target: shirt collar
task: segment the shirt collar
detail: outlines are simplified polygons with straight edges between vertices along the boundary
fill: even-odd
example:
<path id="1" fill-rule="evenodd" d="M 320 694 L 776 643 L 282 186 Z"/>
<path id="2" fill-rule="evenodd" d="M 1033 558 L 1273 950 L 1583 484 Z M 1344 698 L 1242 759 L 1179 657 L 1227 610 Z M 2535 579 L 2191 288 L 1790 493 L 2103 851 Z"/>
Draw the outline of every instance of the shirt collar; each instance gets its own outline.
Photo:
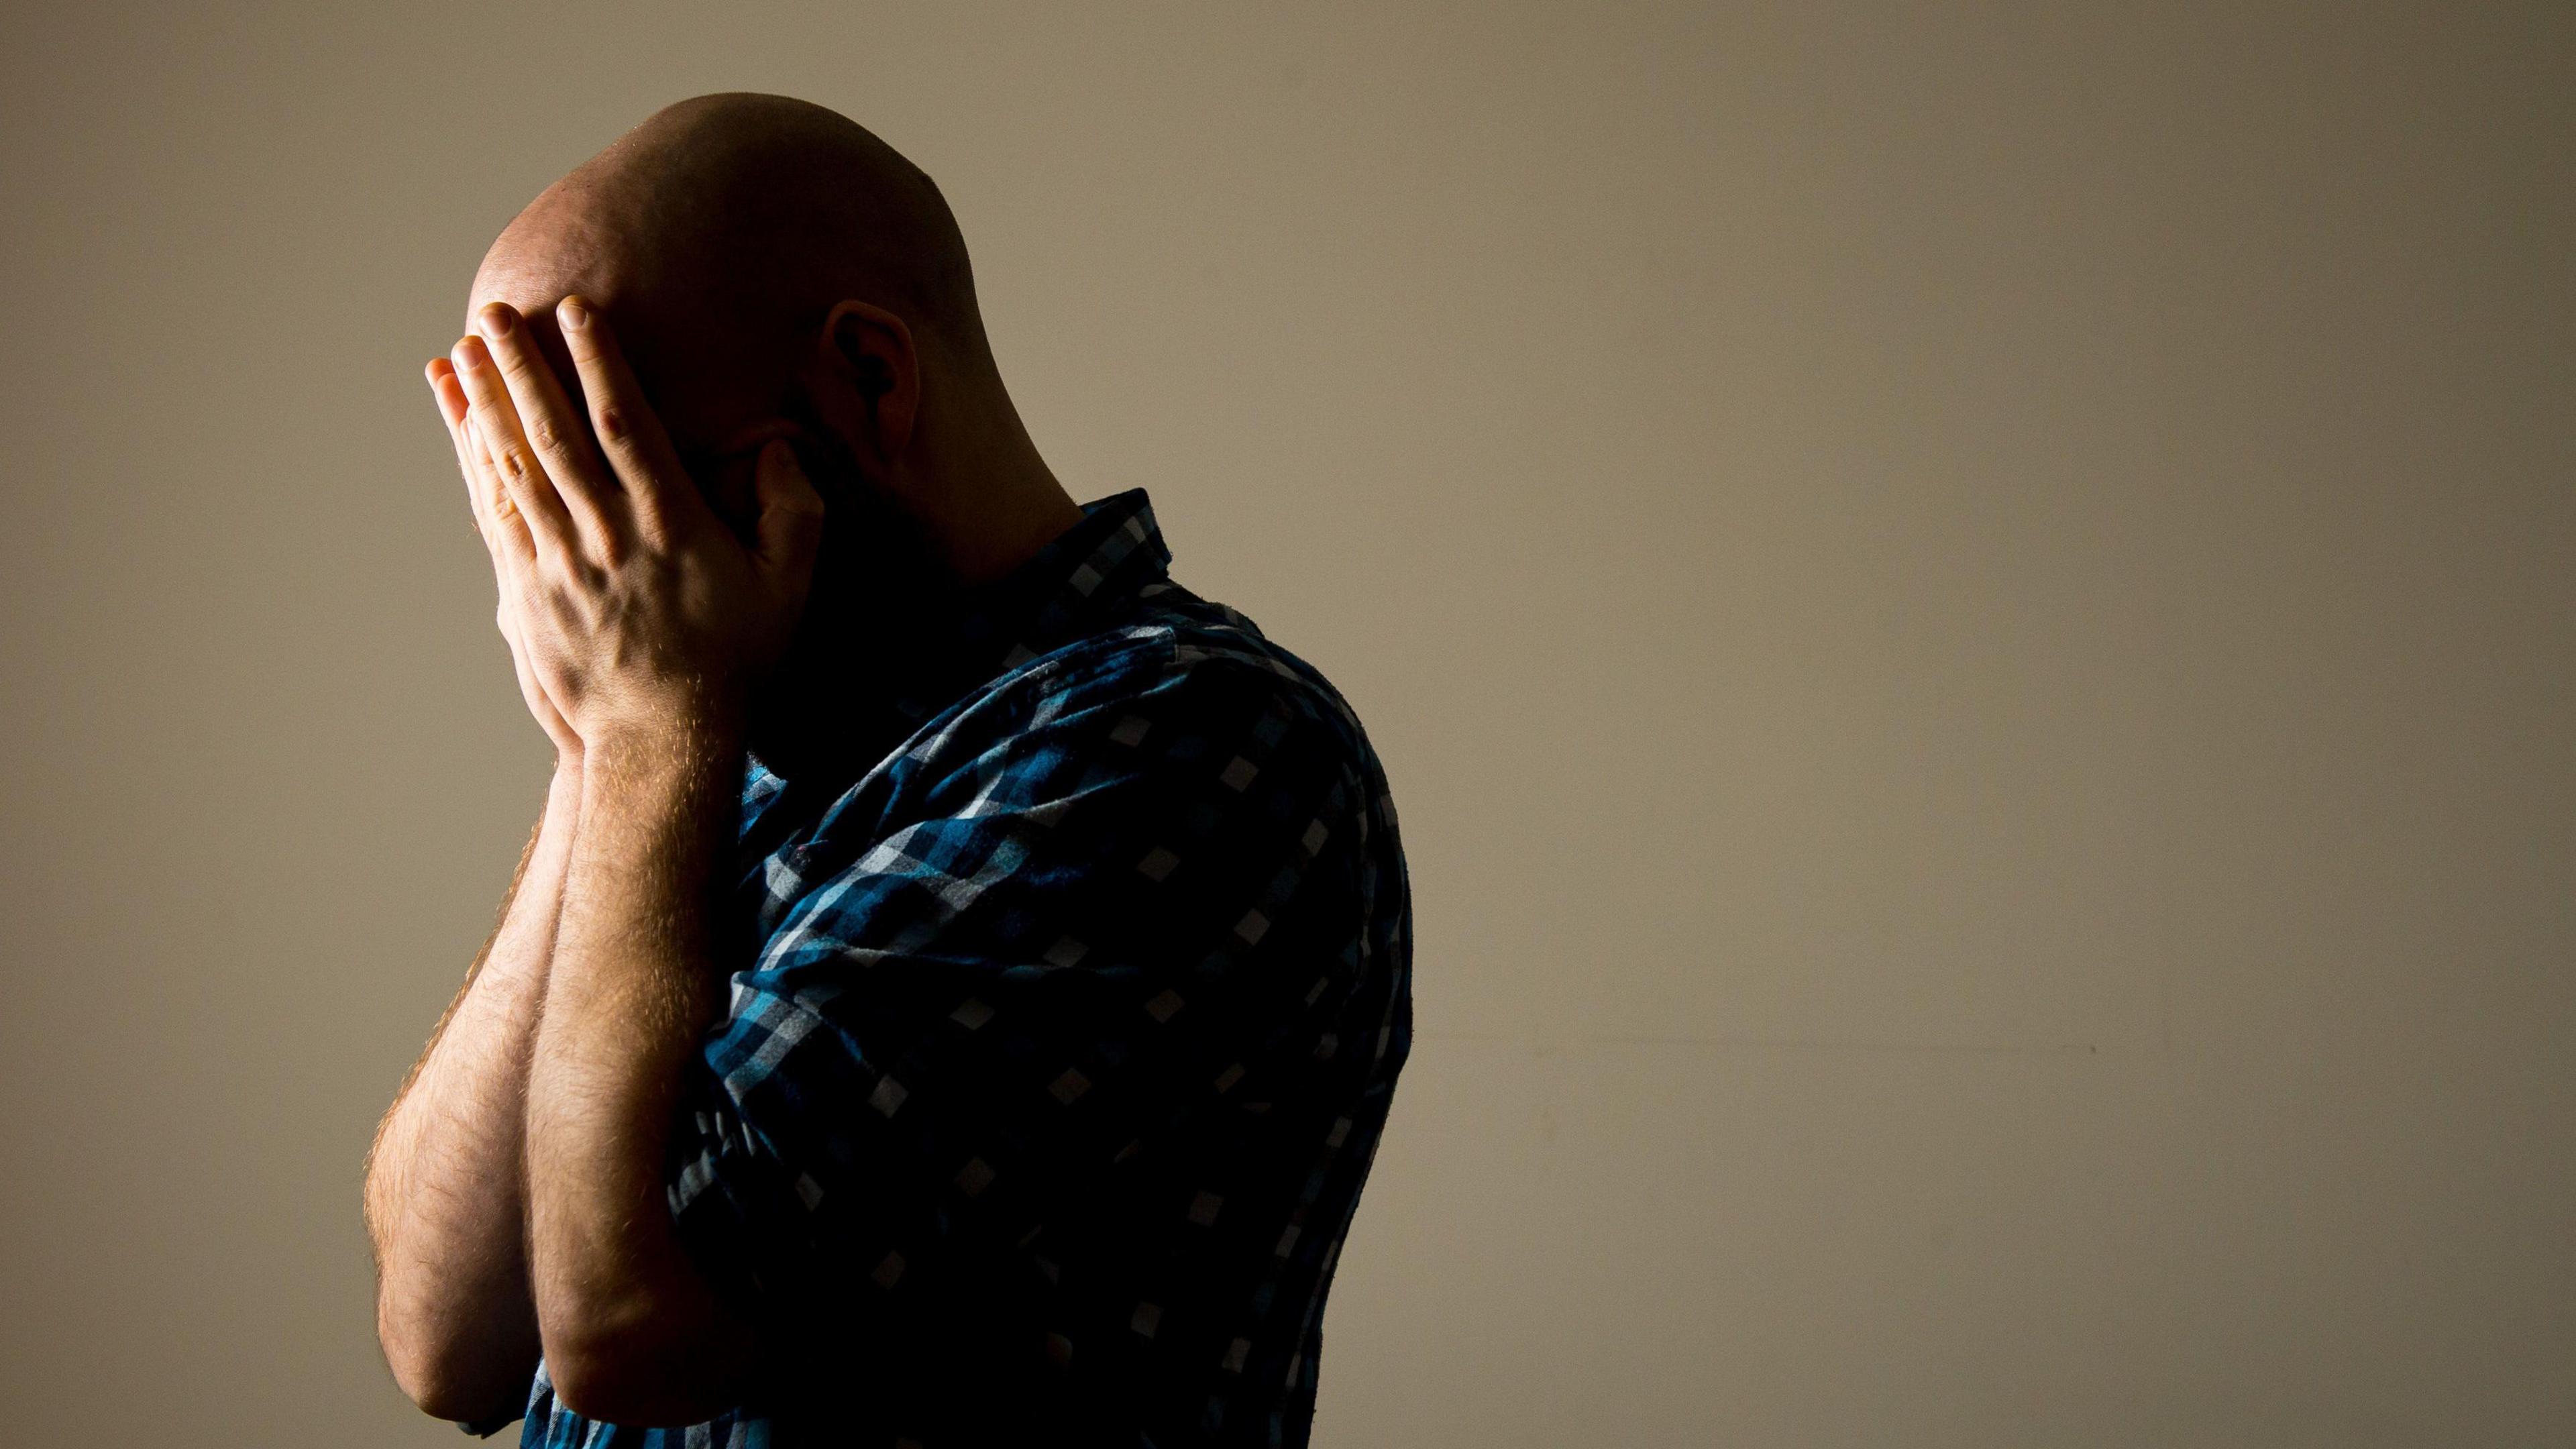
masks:
<path id="1" fill-rule="evenodd" d="M 1136 488 L 1084 503 L 1083 517 L 1002 578 L 960 591 L 954 608 L 919 643 L 913 657 L 927 662 L 864 716 L 844 721 L 853 738 L 867 741 L 861 752 L 890 747 L 978 686 L 1085 633 L 1167 576 L 1171 555 L 1157 525 L 1146 489 Z M 756 757 L 748 760 L 744 802 L 754 814 L 766 814 L 786 782 Z M 819 776 L 812 784 L 819 788 L 835 785 Z"/>
<path id="2" fill-rule="evenodd" d="M 963 692 L 1087 632 L 1092 624 L 1167 576 L 1171 557 L 1155 519 L 1147 490 L 1139 487 L 1082 504 L 1084 517 L 1007 575 L 967 591 L 927 656 L 941 662 L 926 677 L 897 696 L 896 710 L 915 726 L 945 707 Z"/>

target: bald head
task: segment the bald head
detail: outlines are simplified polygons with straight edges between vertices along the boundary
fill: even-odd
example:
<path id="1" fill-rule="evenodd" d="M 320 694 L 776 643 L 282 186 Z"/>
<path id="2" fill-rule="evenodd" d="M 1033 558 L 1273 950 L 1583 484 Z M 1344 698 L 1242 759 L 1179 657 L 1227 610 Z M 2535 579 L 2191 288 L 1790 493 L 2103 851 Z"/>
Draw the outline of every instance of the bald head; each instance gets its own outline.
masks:
<path id="1" fill-rule="evenodd" d="M 931 178 L 865 128 L 824 107 L 779 96 L 726 92 L 664 107 L 543 192 L 494 241 L 475 276 L 467 317 L 494 301 L 515 306 L 566 380 L 573 375 L 551 312 L 562 297 L 578 293 L 602 308 L 657 413 L 717 506 L 730 514 L 748 501 L 748 460 L 768 437 L 785 437 L 805 451 L 828 505 L 844 485 L 869 489 L 917 518 L 964 577 L 992 571 L 1026 549 L 1027 540 L 1079 514 L 1036 452 L 1000 379 L 979 313 L 966 247 L 952 213 Z"/>
<path id="2" fill-rule="evenodd" d="M 471 304 L 579 292 L 611 308 L 639 346 L 686 337 L 691 344 L 762 346 L 805 331 L 843 298 L 868 300 L 904 318 L 924 347 L 958 358 L 986 353 L 965 244 L 949 208 L 929 177 L 866 129 L 828 109 L 785 97 L 731 93 L 699 97 L 664 108 L 546 190 L 502 232 L 478 270 Z"/>
<path id="3" fill-rule="evenodd" d="M 990 354 L 958 225 L 931 178 L 864 128 L 825 108 L 782 97 L 737 93 L 700 97 L 663 108 L 539 195 L 492 244 L 475 276 L 468 320 L 492 302 L 516 308 L 572 393 L 579 387 L 556 327 L 555 305 L 575 293 L 595 304 L 704 496 L 745 537 L 756 509 L 752 463 L 765 442 L 787 440 L 825 504 L 824 536 L 799 641 L 782 667 L 768 726 L 772 746 L 793 755 L 797 728 L 827 729 L 829 681 L 890 674 L 919 613 L 944 608 L 945 590 L 1001 577 L 1082 516 L 1028 438 Z"/>

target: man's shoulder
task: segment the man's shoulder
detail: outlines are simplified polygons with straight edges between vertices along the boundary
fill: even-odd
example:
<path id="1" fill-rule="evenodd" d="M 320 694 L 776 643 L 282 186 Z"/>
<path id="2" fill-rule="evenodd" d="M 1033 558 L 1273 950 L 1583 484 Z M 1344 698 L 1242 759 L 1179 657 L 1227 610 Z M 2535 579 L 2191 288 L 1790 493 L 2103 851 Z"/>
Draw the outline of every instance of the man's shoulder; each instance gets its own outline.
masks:
<path id="1" fill-rule="evenodd" d="M 1374 756 L 1352 706 L 1319 668 L 1271 638 L 1245 613 L 1165 581 L 1143 590 L 1131 605 L 1096 629 L 1042 654 L 1025 657 L 990 683 L 964 712 L 989 711 L 997 724 L 1019 719 L 1037 726 L 1082 710 L 1128 703 L 1149 704 L 1166 713 L 1199 710 L 1229 713 L 1248 709 L 1322 727 L 1309 732 L 1373 767 Z"/>

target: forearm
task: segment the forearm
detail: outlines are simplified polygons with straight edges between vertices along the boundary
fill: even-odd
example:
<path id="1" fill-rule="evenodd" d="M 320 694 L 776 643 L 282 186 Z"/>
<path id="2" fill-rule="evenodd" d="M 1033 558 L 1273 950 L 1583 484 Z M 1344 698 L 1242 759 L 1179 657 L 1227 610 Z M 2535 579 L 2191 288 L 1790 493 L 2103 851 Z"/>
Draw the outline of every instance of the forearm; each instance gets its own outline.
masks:
<path id="1" fill-rule="evenodd" d="M 496 930 L 380 1127 L 366 1175 L 366 1216 L 378 1269 L 377 1329 L 389 1363 L 406 1392 L 428 1412 L 465 1419 L 508 1406 L 525 1393 L 539 1347 L 525 1254 L 524 1101 L 527 1069 L 576 834 L 584 771 L 576 762 L 559 764 L 542 816 Z"/>
<path id="2" fill-rule="evenodd" d="M 483 518 L 531 691 L 584 745 L 582 814 L 527 1087 L 528 1278 L 546 1364 L 559 1401 L 592 1418 L 639 1425 L 689 1422 L 722 1408 L 750 1360 L 747 1338 L 680 1247 L 662 1178 L 684 1065 L 720 1009 L 724 980 L 710 931 L 713 870 L 738 824 L 742 708 L 794 639 L 822 540 L 824 505 L 783 437 L 762 446 L 753 481 L 761 511 L 746 538 L 717 517 L 644 398 L 604 318 L 582 298 L 565 297 L 555 313 L 590 413 L 586 429 L 518 311 L 496 300 L 483 307 L 437 383 L 451 429 L 470 430 L 479 482 L 500 487 Z"/>
<path id="3" fill-rule="evenodd" d="M 582 1412 L 635 1424 L 694 1422 L 724 1408 L 746 1356 L 743 1336 L 682 1250 L 665 1199 L 664 1165 L 683 1067 L 721 1011 L 725 976 L 713 953 L 710 892 L 718 858 L 734 834 L 740 758 L 728 739 L 700 737 L 678 744 L 595 752 L 528 1092 L 530 1279 L 549 1367 L 559 1395 Z"/>

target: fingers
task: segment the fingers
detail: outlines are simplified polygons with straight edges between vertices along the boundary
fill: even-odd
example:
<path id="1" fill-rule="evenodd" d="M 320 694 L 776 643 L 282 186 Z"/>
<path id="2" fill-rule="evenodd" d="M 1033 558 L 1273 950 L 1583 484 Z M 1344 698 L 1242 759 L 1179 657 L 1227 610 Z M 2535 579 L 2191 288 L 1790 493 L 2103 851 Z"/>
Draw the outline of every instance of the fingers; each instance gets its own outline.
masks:
<path id="1" fill-rule="evenodd" d="M 825 506 L 796 459 L 793 448 L 782 439 L 773 439 L 762 450 L 757 461 L 755 484 L 760 509 L 756 531 L 758 568 L 780 594 L 801 606 L 820 543 Z"/>
<path id="2" fill-rule="evenodd" d="M 534 534 L 514 497 L 499 480 L 500 470 L 476 421 L 470 417 L 464 426 L 465 446 L 485 482 L 483 494 L 487 504 L 487 516 L 496 539 L 493 551 L 497 567 L 507 574 L 536 565 L 537 551 Z"/>
<path id="3" fill-rule="evenodd" d="M 469 518 L 479 536 L 489 543 L 481 480 L 466 443 L 463 427 L 467 409 L 461 387 L 455 381 L 452 364 L 444 357 L 426 363 L 424 373 L 456 456 L 469 507 Z"/>
<path id="4" fill-rule="evenodd" d="M 456 454 L 473 524 L 500 567 L 506 556 L 531 557 L 533 545 L 526 525 L 498 479 L 487 453 L 471 426 L 469 402 L 448 358 L 430 361 L 425 371 Z"/>
<path id="5" fill-rule="evenodd" d="M 705 502 L 686 472 L 659 421 L 647 403 L 603 315 L 583 297 L 564 297 L 555 314 L 577 370 L 593 427 L 610 464 L 632 503 L 639 527 L 656 540 L 670 537 L 669 529 L 691 511 L 705 511 Z"/>
<path id="6" fill-rule="evenodd" d="M 482 337 L 467 336 L 450 350 L 455 372 L 470 405 L 467 424 L 487 452 L 494 476 L 525 523 L 539 555 L 559 564 L 572 553 L 578 542 L 574 523 L 562 497 L 528 443 L 502 377 Z"/>
<path id="7" fill-rule="evenodd" d="M 511 406 L 512 418 L 584 537 L 614 542 L 619 519 L 606 494 L 617 492 L 616 482 L 601 465 L 589 442 L 589 431 L 564 394 L 558 378 L 515 308 L 496 301 L 484 307 L 476 320 Z"/>
<path id="8" fill-rule="evenodd" d="M 495 623 L 509 652 L 523 698 L 560 749 L 568 733 L 541 687 L 522 635 L 519 605 L 524 589 L 524 571 L 535 562 L 529 530 L 506 491 L 496 482 L 494 466 L 474 426 L 468 400 L 447 358 L 430 361 L 425 372 L 456 451 L 475 525 L 490 554 L 496 581 Z"/>

